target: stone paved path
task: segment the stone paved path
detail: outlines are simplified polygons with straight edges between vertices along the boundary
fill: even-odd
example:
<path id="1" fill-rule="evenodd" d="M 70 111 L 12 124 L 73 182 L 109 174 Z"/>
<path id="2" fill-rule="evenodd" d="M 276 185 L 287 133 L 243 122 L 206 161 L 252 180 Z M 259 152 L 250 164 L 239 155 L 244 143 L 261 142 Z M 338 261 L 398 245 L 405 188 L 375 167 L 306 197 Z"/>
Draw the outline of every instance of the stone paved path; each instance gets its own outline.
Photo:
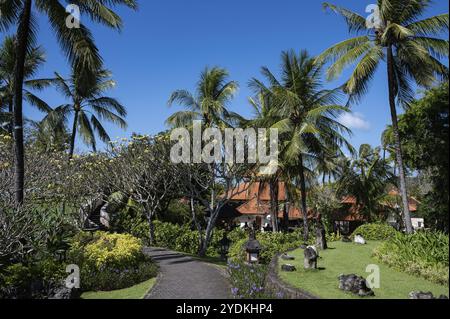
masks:
<path id="1" fill-rule="evenodd" d="M 164 249 L 158 248 L 146 248 L 145 253 L 158 263 L 161 270 L 155 285 L 145 298 L 148 299 L 223 299 L 230 298 L 230 287 L 227 280 L 224 275 L 223 271 L 214 265 L 208 264 L 182 254 Z"/>

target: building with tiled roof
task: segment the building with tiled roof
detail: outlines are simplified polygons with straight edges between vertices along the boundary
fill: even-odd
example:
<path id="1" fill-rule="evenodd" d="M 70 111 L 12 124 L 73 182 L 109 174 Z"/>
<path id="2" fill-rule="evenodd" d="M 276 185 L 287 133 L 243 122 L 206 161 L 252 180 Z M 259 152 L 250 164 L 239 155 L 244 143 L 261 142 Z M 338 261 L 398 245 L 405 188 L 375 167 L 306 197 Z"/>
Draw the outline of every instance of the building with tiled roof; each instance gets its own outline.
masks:
<path id="1" fill-rule="evenodd" d="M 267 183 L 263 185 L 259 182 L 254 182 L 250 184 L 247 183 L 239 185 L 237 190 L 232 191 L 236 195 L 231 197 L 231 201 L 240 215 L 234 221 L 242 227 L 246 225 L 251 226 L 254 222 L 259 227 L 263 228 L 271 226 L 270 205 L 270 189 Z M 333 214 L 332 218 L 336 231 L 343 233 L 350 233 L 360 225 L 367 222 L 367 217 L 361 213 L 361 207 L 358 207 L 356 198 L 351 196 L 347 196 L 342 199 L 342 208 L 338 210 Z M 279 211 L 277 217 L 280 223 L 286 223 L 284 214 L 288 213 L 288 223 L 292 226 L 301 224 L 304 214 L 295 204 L 287 205 L 289 212 L 285 212 L 284 209 L 287 199 L 286 194 L 285 184 L 280 182 L 278 188 L 278 197 Z M 417 211 L 418 201 L 410 197 L 410 211 L 413 213 Z M 386 203 L 386 206 L 396 210 L 400 208 L 400 200 L 398 203 L 390 201 Z M 308 220 L 316 219 L 317 213 L 312 210 L 308 211 Z M 388 193 L 393 198 L 399 197 L 398 191 L 394 189 Z M 423 227 L 424 221 L 420 219 L 412 221 L 419 226 Z"/>

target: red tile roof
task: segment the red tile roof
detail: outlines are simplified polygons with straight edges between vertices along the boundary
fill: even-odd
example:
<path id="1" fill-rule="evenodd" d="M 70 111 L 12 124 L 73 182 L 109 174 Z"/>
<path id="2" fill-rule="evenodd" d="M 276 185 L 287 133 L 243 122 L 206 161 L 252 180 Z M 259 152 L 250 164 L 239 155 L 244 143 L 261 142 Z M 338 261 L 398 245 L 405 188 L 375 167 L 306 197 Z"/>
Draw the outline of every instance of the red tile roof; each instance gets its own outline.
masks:
<path id="1" fill-rule="evenodd" d="M 257 198 L 261 201 L 270 201 L 270 189 L 268 184 L 266 183 L 262 186 L 260 182 L 254 182 L 250 183 L 245 183 L 241 184 L 236 188 L 230 191 L 229 195 L 231 196 L 231 200 L 236 201 L 248 201 Z M 279 182 L 278 197 L 278 201 L 286 201 L 286 195 L 285 186 L 284 182 Z M 262 187 L 262 190 L 259 188 Z"/>

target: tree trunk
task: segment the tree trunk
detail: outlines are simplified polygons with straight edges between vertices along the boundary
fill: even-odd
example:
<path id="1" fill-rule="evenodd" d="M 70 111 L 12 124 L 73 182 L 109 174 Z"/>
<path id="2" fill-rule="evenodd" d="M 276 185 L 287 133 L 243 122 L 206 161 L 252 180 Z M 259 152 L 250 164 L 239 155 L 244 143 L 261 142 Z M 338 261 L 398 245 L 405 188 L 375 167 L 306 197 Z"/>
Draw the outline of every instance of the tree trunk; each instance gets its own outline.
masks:
<path id="1" fill-rule="evenodd" d="M 14 122 L 13 113 L 14 115 L 13 98 L 13 97 L 8 96 L 8 101 L 7 99 L 8 106 L 8 110 L 10 118 L 11 116 L 9 123 L 10 123 L 8 129 L 8 134 L 12 136 L 14 132 L 13 133 Z"/>
<path id="2" fill-rule="evenodd" d="M 17 37 L 16 56 L 14 76 L 14 127 L 15 163 L 15 201 L 17 205 L 22 205 L 24 200 L 24 176 L 25 172 L 24 157 L 23 115 L 22 112 L 24 70 L 26 54 L 28 44 L 30 28 L 30 21 L 32 0 L 25 0 L 23 10 L 20 16 L 20 20 L 17 32 Z"/>
<path id="3" fill-rule="evenodd" d="M 200 257 L 205 257 L 211 240 L 212 238 L 213 232 L 217 218 L 218 215 L 218 211 L 214 213 L 211 213 L 210 218 L 208 221 L 205 233 L 205 237 L 202 244 L 199 254 Z"/>
<path id="4" fill-rule="evenodd" d="M 198 232 L 198 255 L 202 251 L 204 239 L 203 241 L 203 234 L 200 223 L 199 223 L 197 219 L 195 210 L 194 199 L 192 195 L 191 194 L 190 202 L 192 219 L 196 228 Z"/>
<path id="5" fill-rule="evenodd" d="M 276 180 L 272 180 L 269 185 L 270 197 L 270 207 L 272 223 L 272 228 L 273 232 L 279 232 L 278 225 L 278 181 Z"/>
<path id="6" fill-rule="evenodd" d="M 149 229 L 149 242 L 150 246 L 153 246 L 155 243 L 155 233 L 153 219 L 152 214 L 148 214 L 147 221 L 148 219 Z"/>
<path id="7" fill-rule="evenodd" d="M 409 234 L 413 233 L 413 229 L 410 214 L 409 208 L 408 197 L 406 186 L 406 180 L 404 167 L 403 160 L 401 143 L 399 134 L 397 113 L 396 109 L 395 94 L 395 89 L 394 85 L 395 81 L 393 53 L 392 46 L 387 47 L 387 61 L 388 75 L 389 97 L 389 101 L 392 120 L 393 131 L 394 137 L 394 146 L 396 157 L 399 173 L 399 185 L 403 208 L 403 216 L 406 228 L 406 232 Z"/>
<path id="8" fill-rule="evenodd" d="M 69 154 L 69 159 L 72 159 L 73 157 L 75 145 L 77 129 L 78 122 L 78 118 L 79 112 L 77 111 L 75 111 L 73 125 L 71 137 L 70 149 Z"/>
<path id="9" fill-rule="evenodd" d="M 301 202 L 301 209 L 303 213 L 303 219 L 304 239 L 305 243 L 307 242 L 309 237 L 308 220 L 308 214 L 306 198 L 306 184 L 304 170 L 302 156 L 300 156 L 299 178 L 300 180 Z"/>

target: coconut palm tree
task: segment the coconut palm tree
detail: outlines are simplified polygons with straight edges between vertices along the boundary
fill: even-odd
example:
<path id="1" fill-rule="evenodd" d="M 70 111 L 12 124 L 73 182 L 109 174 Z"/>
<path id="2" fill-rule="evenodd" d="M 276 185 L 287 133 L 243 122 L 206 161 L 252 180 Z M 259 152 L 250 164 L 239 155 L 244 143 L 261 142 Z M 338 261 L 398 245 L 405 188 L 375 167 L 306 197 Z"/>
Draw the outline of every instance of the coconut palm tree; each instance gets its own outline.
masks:
<path id="1" fill-rule="evenodd" d="M 256 129 L 272 127 L 278 120 L 275 115 L 273 110 L 276 106 L 273 102 L 270 92 L 265 93 L 263 89 L 262 91 L 257 92 L 256 96 L 249 98 L 249 102 L 252 108 L 254 114 L 252 120 L 243 123 L 241 123 L 247 127 L 251 127 Z M 270 213 L 273 232 L 278 232 L 278 218 L 279 206 L 278 202 L 280 189 L 279 187 L 284 178 L 283 173 L 282 166 L 278 165 L 276 172 L 274 174 L 258 176 L 259 187 L 258 194 L 261 194 L 267 187 L 269 188 L 270 204 Z M 258 91 L 259 87 L 255 89 Z"/>
<path id="2" fill-rule="evenodd" d="M 14 68 L 16 57 L 16 51 L 15 38 L 7 35 L 0 47 L 0 113 L 1 115 L 0 124 L 7 129 L 8 133 L 12 135 L 13 125 L 12 116 L 13 112 L 14 80 Z M 52 79 L 33 79 L 33 77 L 41 66 L 45 63 L 45 55 L 43 49 L 39 47 L 33 47 L 28 51 L 25 59 L 24 78 L 24 84 L 23 95 L 26 101 L 41 111 L 47 113 L 53 110 L 30 90 L 40 90 L 50 85 Z"/>
<path id="3" fill-rule="evenodd" d="M 127 124 L 124 118 L 127 113 L 125 107 L 118 101 L 111 97 L 104 96 L 104 93 L 115 86 L 117 84 L 111 78 L 111 73 L 106 70 L 97 71 L 94 78 L 90 75 L 86 77 L 84 72 L 78 72 L 78 69 L 74 65 L 70 79 L 65 79 L 57 73 L 55 73 L 55 78 L 52 82 L 56 88 L 70 103 L 59 106 L 44 119 L 43 123 L 47 123 L 54 127 L 54 123 L 66 123 L 71 115 L 73 120 L 70 141 L 69 159 L 73 157 L 77 133 L 79 132 L 85 143 L 92 147 L 93 151 L 96 151 L 96 141 L 95 134 L 96 132 L 103 142 L 109 142 L 110 138 L 100 120 L 105 120 L 118 125 L 122 128 L 126 128 Z"/>
<path id="4" fill-rule="evenodd" d="M 316 166 L 318 161 L 324 152 L 331 150 L 337 150 L 344 146 L 353 151 L 352 147 L 345 139 L 344 134 L 351 134 L 350 130 L 336 120 L 336 116 L 349 110 L 337 104 L 341 95 L 340 89 L 326 90 L 322 88 L 322 65 L 317 63 L 305 50 L 298 55 L 292 51 L 282 53 L 281 76 L 279 80 L 267 67 L 262 68 L 262 73 L 268 82 L 269 86 L 256 79 L 251 80 L 251 86 L 269 94 L 275 104 L 272 114 L 278 120 L 271 127 L 279 130 L 282 149 L 280 154 L 284 169 L 293 178 L 292 182 L 300 189 L 300 206 L 303 212 L 305 242 L 308 238 L 308 229 L 306 191 L 308 182 L 307 177 L 313 175 L 312 169 Z M 298 197 L 295 191 L 291 198 Z"/>
<path id="5" fill-rule="evenodd" d="M 370 222 L 373 213 L 381 211 L 381 207 L 388 202 L 388 195 L 386 195 L 387 186 L 393 182 L 393 177 L 392 170 L 387 161 L 383 159 L 378 148 L 374 149 L 369 145 L 363 144 L 360 148 L 358 154 L 347 160 L 342 162 L 340 166 L 341 175 L 337 182 L 337 193 L 341 196 L 351 196 L 355 198 L 357 206 L 362 214 L 366 216 Z"/>
<path id="6" fill-rule="evenodd" d="M 122 20 L 111 8 L 121 4 L 133 9 L 137 8 L 137 0 L 93 0 L 89 1 L 79 0 L 1 0 L 0 5 L 0 31 L 8 31 L 12 26 L 17 26 L 16 56 L 14 78 L 14 132 L 15 154 L 15 200 L 18 205 L 23 204 L 24 167 L 23 113 L 22 109 L 24 73 L 25 69 L 26 53 L 34 44 L 38 29 L 36 14 L 47 16 L 49 23 L 49 29 L 53 30 L 61 46 L 71 63 L 77 64 L 80 69 L 94 71 L 101 68 L 101 59 L 91 33 L 88 28 L 77 19 L 76 15 L 69 15 L 66 11 L 66 5 L 70 5 L 95 21 L 113 29 L 120 30 L 122 26 Z"/>
<path id="7" fill-rule="evenodd" d="M 367 28 L 367 19 L 356 13 L 344 8 L 327 3 L 323 5 L 344 17 L 350 32 L 357 36 L 339 43 L 328 49 L 317 60 L 321 62 L 331 61 L 333 63 L 327 73 L 329 80 L 333 79 L 340 75 L 345 67 L 354 64 L 354 70 L 345 86 L 345 90 L 350 96 L 350 101 L 359 101 L 369 88 L 369 84 L 381 63 L 386 61 L 386 67 L 390 109 L 395 142 L 395 154 L 399 172 L 399 183 L 406 229 L 409 234 L 413 231 L 408 204 L 405 175 L 400 138 L 398 130 L 397 106 L 407 107 L 414 97 L 414 84 L 427 88 L 435 83 L 436 78 L 448 78 L 448 68 L 439 61 L 442 57 L 448 57 L 449 49 L 449 41 L 438 37 L 444 32 L 448 32 L 449 24 L 449 18 L 448 13 L 439 15 L 424 19 L 420 18 L 433 1 L 427 0 L 378 0 L 379 20 L 373 28 Z"/>
<path id="8" fill-rule="evenodd" d="M 203 121 L 204 125 L 208 127 L 215 126 L 222 127 L 231 125 L 230 121 L 238 119 L 238 115 L 232 112 L 228 111 L 227 107 L 236 92 L 238 88 L 238 84 L 234 81 L 227 81 L 228 73 L 225 69 L 215 67 L 211 68 L 207 68 L 201 73 L 199 82 L 197 83 L 196 92 L 197 93 L 193 94 L 186 90 L 178 90 L 172 93 L 168 102 L 169 107 L 177 102 L 188 110 L 176 112 L 167 119 L 167 124 L 172 127 L 187 126 L 191 126 L 193 120 L 199 120 Z"/>

